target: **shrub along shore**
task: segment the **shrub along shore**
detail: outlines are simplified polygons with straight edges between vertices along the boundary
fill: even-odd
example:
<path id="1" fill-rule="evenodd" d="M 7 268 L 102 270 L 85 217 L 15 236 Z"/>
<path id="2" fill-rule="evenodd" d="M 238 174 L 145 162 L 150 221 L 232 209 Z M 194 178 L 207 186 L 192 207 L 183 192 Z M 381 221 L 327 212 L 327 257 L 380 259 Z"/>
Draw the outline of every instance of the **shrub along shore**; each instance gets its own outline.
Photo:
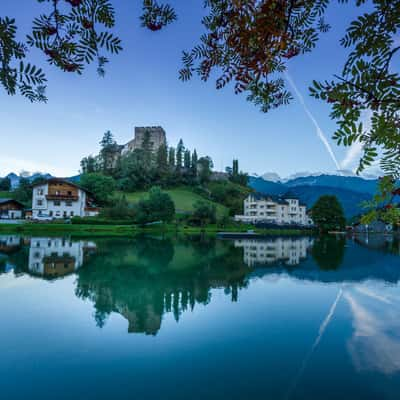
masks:
<path id="1" fill-rule="evenodd" d="M 24 223 L 22 224 L 0 224 L 0 234 L 16 234 L 39 235 L 51 236 L 64 235 L 85 237 L 98 236 L 129 236 L 144 233 L 164 233 L 171 232 L 192 234 L 203 233 L 213 235 L 222 232 L 245 233 L 250 230 L 261 235 L 286 236 L 292 236 L 309 235 L 313 233 L 313 230 L 293 229 L 259 229 L 245 225 L 236 225 L 223 227 L 215 225 L 206 225 L 202 227 L 196 227 L 179 224 L 155 224 L 146 226 L 130 225 L 121 225 L 75 224 L 51 223 Z"/>

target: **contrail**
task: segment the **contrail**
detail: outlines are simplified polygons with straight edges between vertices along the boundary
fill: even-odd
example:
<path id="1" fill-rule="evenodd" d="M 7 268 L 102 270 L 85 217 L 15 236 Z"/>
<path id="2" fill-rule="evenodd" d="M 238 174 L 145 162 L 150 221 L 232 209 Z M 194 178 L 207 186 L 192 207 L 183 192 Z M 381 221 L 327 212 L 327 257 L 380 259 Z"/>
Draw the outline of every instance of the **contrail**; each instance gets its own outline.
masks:
<path id="1" fill-rule="evenodd" d="M 307 106 L 302 95 L 293 81 L 288 72 L 285 72 L 285 76 L 295 93 L 303 108 L 305 112 L 315 127 L 317 135 L 327 150 L 331 158 L 335 165 L 337 170 L 341 170 L 340 165 L 325 135 L 321 129 L 317 121 Z"/>
<path id="2" fill-rule="evenodd" d="M 343 290 L 339 289 L 338 293 L 333 303 L 330 308 L 328 313 L 326 317 L 322 323 L 319 329 L 318 334 L 311 348 L 304 359 L 300 368 L 285 398 L 289 399 L 296 389 L 299 381 L 305 370 L 311 357 L 315 350 L 318 346 L 322 337 L 334 314 L 338 303 L 343 294 Z"/>

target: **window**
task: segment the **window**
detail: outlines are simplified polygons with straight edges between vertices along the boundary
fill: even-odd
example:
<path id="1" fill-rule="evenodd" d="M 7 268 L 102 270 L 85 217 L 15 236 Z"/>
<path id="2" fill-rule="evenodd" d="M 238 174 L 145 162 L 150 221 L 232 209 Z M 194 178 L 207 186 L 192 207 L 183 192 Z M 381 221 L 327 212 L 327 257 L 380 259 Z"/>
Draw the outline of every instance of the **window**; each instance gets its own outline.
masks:
<path id="1" fill-rule="evenodd" d="M 42 206 L 43 204 L 43 200 L 39 199 L 37 201 L 37 206 Z"/>
<path id="2" fill-rule="evenodd" d="M 74 216 L 74 212 L 72 210 L 70 213 L 71 218 L 72 217 Z"/>
<path id="3" fill-rule="evenodd" d="M 72 195 L 72 191 L 69 191 L 67 192 L 70 197 Z"/>
<path id="4" fill-rule="evenodd" d="M 49 211 L 49 216 L 52 217 L 53 215 L 53 211 Z"/>
<path id="5" fill-rule="evenodd" d="M 54 200 L 54 206 L 60 206 L 61 202 L 60 204 L 60 201 L 56 200 L 55 202 Z"/>
<path id="6" fill-rule="evenodd" d="M 44 190 L 42 189 L 38 189 L 37 192 L 38 195 L 43 195 L 44 194 Z"/>
<path id="7" fill-rule="evenodd" d="M 72 201 L 66 201 L 66 206 L 70 206 L 68 207 L 72 206 Z"/>

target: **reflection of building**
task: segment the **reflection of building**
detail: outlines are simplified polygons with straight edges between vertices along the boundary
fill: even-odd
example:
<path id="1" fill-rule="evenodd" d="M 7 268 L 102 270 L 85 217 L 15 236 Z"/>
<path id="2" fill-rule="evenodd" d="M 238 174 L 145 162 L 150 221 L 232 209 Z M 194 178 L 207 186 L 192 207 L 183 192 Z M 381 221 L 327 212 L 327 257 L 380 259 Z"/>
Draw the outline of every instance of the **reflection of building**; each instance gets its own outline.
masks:
<path id="1" fill-rule="evenodd" d="M 49 278 L 54 278 L 72 273 L 81 267 L 84 261 L 84 257 L 88 250 L 97 248 L 94 243 L 81 241 L 74 242 L 68 239 L 54 238 L 32 238 L 30 243 L 29 260 L 28 268 L 32 274 L 39 275 Z"/>
<path id="2" fill-rule="evenodd" d="M 76 216 L 84 217 L 85 216 L 93 216 L 98 214 L 98 209 L 93 207 L 90 195 L 86 190 L 79 186 L 66 180 L 56 178 L 52 178 L 43 183 L 35 185 L 33 189 L 32 208 L 32 218 L 37 219 L 44 215 L 51 218 L 64 218 Z"/>
<path id="3" fill-rule="evenodd" d="M 305 226 L 309 226 L 313 224 L 312 220 L 307 214 L 305 205 L 301 204 L 297 198 L 288 196 L 284 197 L 269 196 L 258 193 L 251 193 L 244 201 L 244 215 L 239 215 L 235 216 L 236 221 L 251 223 L 262 223 L 282 225 L 291 224 Z"/>
<path id="4" fill-rule="evenodd" d="M 313 242 L 312 238 L 305 237 L 303 238 L 280 238 L 268 240 L 252 239 L 240 239 L 235 241 L 235 247 L 242 247 L 244 262 L 251 267 L 259 265 L 273 264 L 281 261 L 287 265 L 298 265 L 302 259 L 307 258 L 307 250 L 311 247 Z"/>
<path id="5" fill-rule="evenodd" d="M 19 236 L 13 235 L 0 235 L 0 252 L 8 254 L 16 251 L 20 249 L 21 245 L 21 239 Z"/>

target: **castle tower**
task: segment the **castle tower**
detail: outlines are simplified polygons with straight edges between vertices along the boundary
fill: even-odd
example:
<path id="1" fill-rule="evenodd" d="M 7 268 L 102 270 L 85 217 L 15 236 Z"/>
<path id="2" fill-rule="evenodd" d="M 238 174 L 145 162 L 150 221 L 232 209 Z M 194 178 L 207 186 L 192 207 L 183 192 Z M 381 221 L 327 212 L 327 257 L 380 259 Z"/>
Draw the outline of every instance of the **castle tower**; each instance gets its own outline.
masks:
<path id="1" fill-rule="evenodd" d="M 158 126 L 154 126 L 152 127 L 135 127 L 134 132 L 134 139 L 125 144 L 122 150 L 122 156 L 137 149 L 141 149 L 145 134 L 147 131 L 150 135 L 150 141 L 152 148 L 153 153 L 157 151 L 161 145 L 166 145 L 166 132 L 162 127 Z"/>

